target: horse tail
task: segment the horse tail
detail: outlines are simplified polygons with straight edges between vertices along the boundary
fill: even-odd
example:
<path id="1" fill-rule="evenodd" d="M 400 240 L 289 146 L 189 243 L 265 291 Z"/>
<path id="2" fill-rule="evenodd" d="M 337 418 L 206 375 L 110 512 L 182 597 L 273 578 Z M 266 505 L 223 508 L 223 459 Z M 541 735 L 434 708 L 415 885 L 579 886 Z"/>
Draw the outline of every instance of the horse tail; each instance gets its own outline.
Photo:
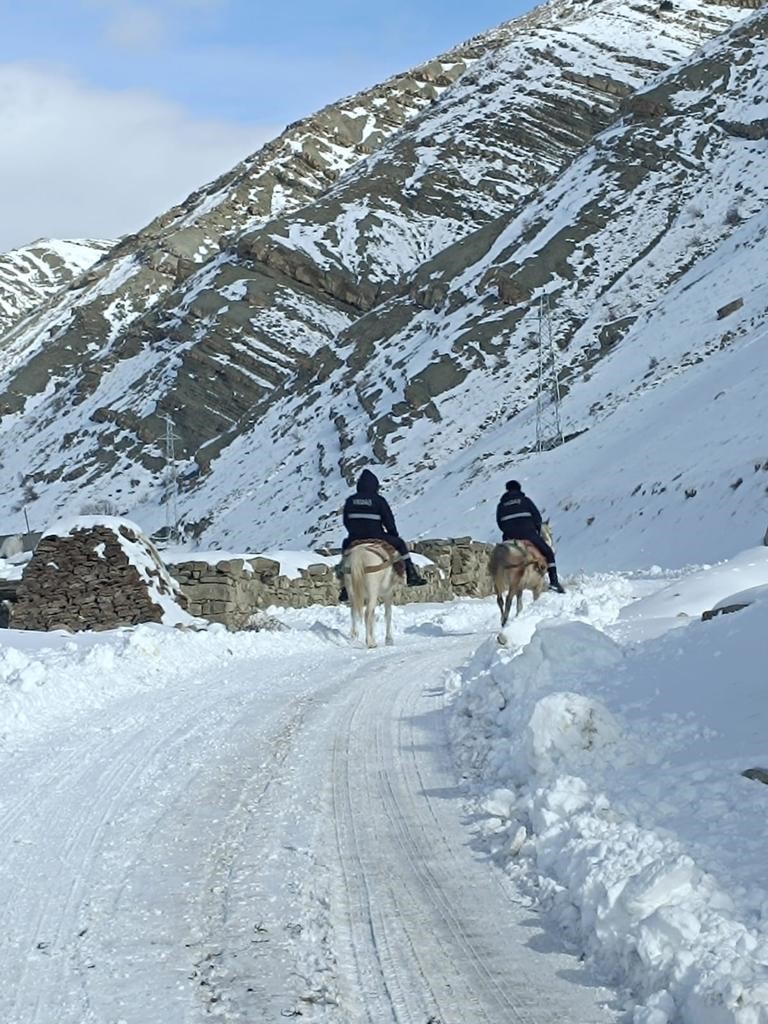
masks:
<path id="1" fill-rule="evenodd" d="M 366 589 L 366 577 L 364 560 L 362 556 L 362 549 L 358 549 L 352 553 L 349 561 L 349 565 L 351 581 L 351 587 L 350 596 L 357 606 L 362 607 L 364 600 Z"/>

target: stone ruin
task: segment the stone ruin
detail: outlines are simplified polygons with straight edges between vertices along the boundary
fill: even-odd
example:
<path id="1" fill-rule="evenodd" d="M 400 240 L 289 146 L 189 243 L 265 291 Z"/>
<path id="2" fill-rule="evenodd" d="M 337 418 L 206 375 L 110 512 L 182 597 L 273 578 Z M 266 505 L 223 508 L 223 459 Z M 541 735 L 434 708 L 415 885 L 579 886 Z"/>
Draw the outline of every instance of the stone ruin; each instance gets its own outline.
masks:
<path id="1" fill-rule="evenodd" d="M 186 611 L 187 601 L 176 582 L 169 574 L 153 545 L 131 521 L 110 517 L 81 517 L 43 534 L 16 590 L 16 600 L 10 607 L 10 626 L 15 629 L 46 630 L 64 629 L 69 631 L 102 630 L 148 622 L 178 623 L 192 620 Z"/>

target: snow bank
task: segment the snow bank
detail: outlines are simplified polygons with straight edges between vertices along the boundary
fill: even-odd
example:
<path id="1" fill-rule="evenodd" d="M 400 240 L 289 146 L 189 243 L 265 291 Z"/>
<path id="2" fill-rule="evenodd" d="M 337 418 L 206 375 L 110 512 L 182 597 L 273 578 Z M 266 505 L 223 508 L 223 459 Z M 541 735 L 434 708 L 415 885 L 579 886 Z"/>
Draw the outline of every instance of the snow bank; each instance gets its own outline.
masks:
<path id="1" fill-rule="evenodd" d="M 182 631 L 155 624 L 146 624 L 128 629 L 70 635 L 29 631 L 3 630 L 0 651 L 0 746 L 7 750 L 31 737 L 66 726 L 84 712 L 106 706 L 110 701 L 126 699 L 135 694 L 157 689 L 173 676 L 191 676 L 207 686 L 213 673 L 225 687 L 229 672 L 238 670 L 238 658 L 252 664 L 269 656 L 289 657 L 305 650 L 316 650 L 323 641 L 316 634 L 257 632 L 230 633 L 221 625 L 210 625 L 205 631 Z"/>
<path id="2" fill-rule="evenodd" d="M 768 609 L 762 602 L 735 615 L 703 622 L 627 649 L 586 623 L 541 624 L 526 647 L 510 651 L 488 640 L 452 682 L 454 689 L 451 729 L 457 757 L 470 780 L 486 848 L 545 909 L 575 947 L 588 955 L 606 981 L 632 989 L 633 1024 L 765 1024 L 768 1020 L 768 891 L 765 870 L 767 787 L 740 775 L 747 767 L 768 766 L 768 703 L 765 699 L 765 637 Z M 650 598 L 646 607 L 667 612 L 668 604 Z"/>
<path id="3" fill-rule="evenodd" d="M 621 613 L 622 620 L 697 616 L 718 604 L 734 603 L 736 595 L 753 588 L 768 584 L 768 547 L 758 546 L 744 551 L 734 557 L 715 566 L 704 566 L 676 581 L 660 591 L 627 606 Z"/>

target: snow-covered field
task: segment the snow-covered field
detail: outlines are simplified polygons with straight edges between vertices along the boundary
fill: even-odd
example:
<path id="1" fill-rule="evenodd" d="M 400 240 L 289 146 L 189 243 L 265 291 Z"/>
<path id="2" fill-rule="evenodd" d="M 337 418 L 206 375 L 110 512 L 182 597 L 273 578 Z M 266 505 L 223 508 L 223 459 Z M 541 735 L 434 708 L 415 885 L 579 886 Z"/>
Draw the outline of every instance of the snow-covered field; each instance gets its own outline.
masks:
<path id="1" fill-rule="evenodd" d="M 0 929 L 5 975 L 2 1019 L 9 1024 L 169 1024 L 215 1018 L 240 1022 L 288 1017 L 331 1022 L 630 1022 L 637 1024 L 759 1024 L 768 1020 L 768 889 L 764 875 L 767 786 L 740 773 L 768 766 L 765 684 L 768 548 L 756 548 L 723 565 L 685 573 L 607 573 L 571 578 L 566 596 L 546 595 L 510 626 L 499 645 L 495 604 L 487 599 L 395 608 L 396 647 L 370 652 L 349 643 L 343 607 L 271 612 L 289 628 L 280 632 L 183 631 L 159 626 L 76 636 L 3 631 L 0 652 Z M 751 608 L 702 623 L 700 611 L 745 590 L 757 597 Z"/>

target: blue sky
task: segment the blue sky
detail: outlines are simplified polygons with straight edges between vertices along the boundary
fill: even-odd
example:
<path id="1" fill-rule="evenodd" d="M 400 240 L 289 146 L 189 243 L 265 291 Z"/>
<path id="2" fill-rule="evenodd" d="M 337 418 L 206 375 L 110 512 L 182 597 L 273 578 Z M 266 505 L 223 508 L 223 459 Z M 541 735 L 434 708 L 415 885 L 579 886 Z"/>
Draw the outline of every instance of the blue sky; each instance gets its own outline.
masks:
<path id="1" fill-rule="evenodd" d="M 116 235 L 133 229 L 252 151 L 287 124 L 340 97 L 369 86 L 531 8 L 533 3 L 513 0 L 392 0 L 377 4 L 347 0 L 271 0 L 0 0 L 0 146 L 7 151 L 0 161 L 0 194 L 19 196 L 11 220 L 0 216 L 0 251 L 42 235 Z"/>

